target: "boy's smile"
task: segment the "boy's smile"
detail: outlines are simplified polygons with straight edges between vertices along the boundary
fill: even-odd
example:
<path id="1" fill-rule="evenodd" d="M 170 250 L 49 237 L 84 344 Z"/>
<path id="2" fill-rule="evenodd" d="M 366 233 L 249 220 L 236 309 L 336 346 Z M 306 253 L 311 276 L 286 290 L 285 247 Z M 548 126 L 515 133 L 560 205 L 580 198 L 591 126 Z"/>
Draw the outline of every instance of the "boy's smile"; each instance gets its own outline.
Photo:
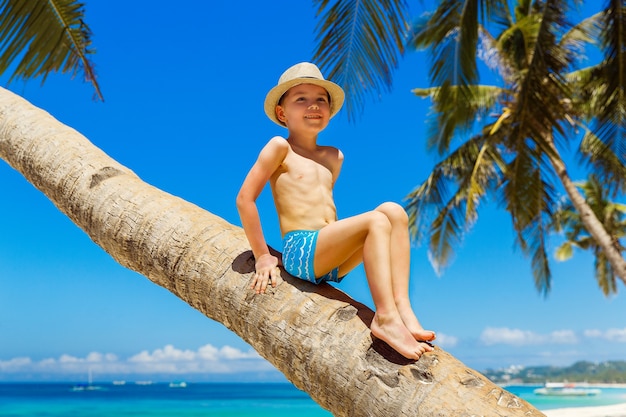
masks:
<path id="1" fill-rule="evenodd" d="M 300 84 L 289 89 L 282 98 L 279 104 L 276 108 L 277 117 L 286 124 L 291 129 L 296 129 L 304 127 L 300 121 L 304 121 L 309 127 L 315 127 L 320 130 L 325 128 L 330 118 L 330 103 L 328 93 L 323 87 L 311 84 Z"/>

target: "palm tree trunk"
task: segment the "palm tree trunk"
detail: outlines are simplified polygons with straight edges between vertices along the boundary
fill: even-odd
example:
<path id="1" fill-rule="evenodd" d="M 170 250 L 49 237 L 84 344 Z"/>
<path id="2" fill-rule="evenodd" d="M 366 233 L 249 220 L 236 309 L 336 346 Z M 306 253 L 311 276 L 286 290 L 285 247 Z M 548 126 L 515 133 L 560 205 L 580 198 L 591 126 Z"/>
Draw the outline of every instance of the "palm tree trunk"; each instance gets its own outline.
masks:
<path id="1" fill-rule="evenodd" d="M 0 156 L 51 199 L 55 205 L 119 263 L 144 275 L 157 284 L 166 288 L 210 318 L 220 322 L 244 339 L 281 371 L 297 387 L 309 393 L 314 400 L 337 416 L 539 416 L 543 415 L 527 403 L 505 391 L 438 348 L 415 363 L 408 363 L 382 342 L 372 341 L 369 328 L 373 315 L 371 310 L 328 285 L 317 286 L 285 276 L 286 282 L 264 295 L 257 296 L 247 288 L 254 263 L 243 231 L 198 207 L 144 183 L 131 171 L 110 158 L 81 135 L 12 93 L 0 88 Z"/>
<path id="2" fill-rule="evenodd" d="M 545 141 L 550 147 L 552 154 L 548 154 L 554 169 L 562 183 L 572 203 L 580 215 L 582 223 L 598 245 L 602 249 L 614 272 L 626 285 L 626 261 L 621 254 L 616 248 L 613 238 L 607 233 L 604 227 L 569 176 L 565 166 L 553 141 L 549 139 Z"/>

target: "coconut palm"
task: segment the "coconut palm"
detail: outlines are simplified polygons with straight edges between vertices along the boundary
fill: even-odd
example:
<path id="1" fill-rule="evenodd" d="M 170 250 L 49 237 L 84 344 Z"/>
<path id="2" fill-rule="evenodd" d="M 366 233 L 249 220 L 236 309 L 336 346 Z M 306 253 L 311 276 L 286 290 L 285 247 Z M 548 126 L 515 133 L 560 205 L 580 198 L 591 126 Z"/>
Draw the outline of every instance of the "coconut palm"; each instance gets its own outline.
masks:
<path id="1" fill-rule="evenodd" d="M 556 259 L 563 261 L 573 257 L 574 248 L 578 248 L 592 251 L 595 256 L 595 269 L 596 279 L 603 292 L 606 296 L 617 292 L 616 280 L 612 269 L 606 258 L 595 241 L 589 234 L 583 224 L 579 214 L 568 199 L 564 199 L 554 213 L 552 226 L 555 231 L 564 233 L 565 241 L 556 249 Z M 584 195 L 587 202 L 591 207 L 597 217 L 602 220 L 604 228 L 611 236 L 615 249 L 621 253 L 626 250 L 620 239 L 626 238 L 626 204 L 617 203 L 609 200 L 607 189 L 595 175 L 591 175 L 587 181 L 576 183 Z"/>
<path id="2" fill-rule="evenodd" d="M 573 129 L 592 119 L 598 126 L 587 133 L 585 151 L 613 190 L 624 188 L 624 153 L 618 153 L 624 144 L 622 109 L 625 97 L 612 98 L 615 115 L 608 111 L 605 91 L 613 83 L 609 76 L 610 58 L 596 67 L 577 69 L 581 43 L 597 41 L 609 10 L 584 20 L 573 27 L 567 20 L 567 2 L 549 0 L 544 2 L 524 0 L 509 12 L 507 3 L 493 6 L 492 15 L 498 17 L 477 27 L 479 37 L 467 40 L 470 36 L 458 26 L 466 17 L 467 9 L 450 9 L 455 2 L 446 2 L 429 18 L 416 26 L 415 46 L 431 47 L 435 55 L 432 76 L 438 87 L 414 90 L 417 95 L 431 97 L 436 114 L 428 145 L 446 155 L 426 181 L 409 196 L 408 208 L 415 222 L 414 231 L 418 234 L 425 228 L 429 213 L 434 217 L 430 230 L 430 248 L 438 264 L 445 265 L 449 260 L 452 246 L 476 219 L 478 204 L 491 196 L 496 196 L 500 204 L 510 213 L 518 244 L 531 258 L 536 287 L 543 292 L 549 291 L 551 274 L 546 242 L 556 200 L 559 180 L 594 240 L 616 275 L 626 282 L 626 262 L 614 245 L 610 236 L 574 184 L 559 151 L 576 137 Z M 475 59 L 466 49 L 478 51 L 478 55 L 489 68 L 496 70 L 501 84 L 496 86 L 482 86 L 477 83 Z M 453 140 L 460 133 L 470 137 L 450 153 Z M 444 66 L 442 62 L 453 62 L 459 65 Z M 473 125 L 477 119 L 482 126 Z M 608 114 L 603 120 L 600 113 Z"/>
<path id="3" fill-rule="evenodd" d="M 286 282 L 264 296 L 256 296 L 248 287 L 254 262 L 243 230 L 196 206 L 146 184 L 129 169 L 114 161 L 77 132 L 8 91 L 0 88 L 0 157 L 52 200 L 56 206 L 118 262 L 164 287 L 210 318 L 220 322 L 244 339 L 282 372 L 293 384 L 309 393 L 314 400 L 337 416 L 427 416 L 454 415 L 541 416 L 532 406 L 505 391 L 438 348 L 415 363 L 408 363 L 381 342 L 372 340 L 368 327 L 374 315 L 371 310 L 328 285 L 317 286 L 285 275 Z M 14 11 L 29 7 L 28 19 L 11 35 L 19 39 L 46 28 L 52 12 L 48 8 L 80 10 L 78 3 L 70 0 L 17 0 L 1 3 L 0 27 L 12 20 Z M 68 55 L 42 46 L 45 42 L 26 42 L 20 39 L 27 55 L 49 55 L 54 64 L 46 64 L 43 75 L 56 70 L 73 73 L 86 63 L 69 55 L 86 56 L 87 41 L 76 42 L 77 50 L 70 48 Z M 38 73 L 25 71 L 18 76 L 28 79 Z M 73 16 L 82 22 L 82 11 Z M 66 67 L 65 60 L 75 63 Z"/>
<path id="4" fill-rule="evenodd" d="M 428 147 L 448 156 L 434 168 L 427 180 L 408 196 L 414 236 L 429 235 L 431 255 L 437 269 L 450 261 L 453 249 L 478 216 L 478 203 L 494 195 L 511 214 L 519 246 L 531 256 L 535 283 L 540 291 L 549 292 L 551 275 L 546 250 L 546 239 L 557 188 L 556 176 L 585 222 L 585 226 L 604 253 L 616 275 L 626 282 L 626 261 L 612 246 L 611 239 L 573 184 L 558 150 L 575 136 L 570 128 L 591 122 L 580 150 L 614 191 L 625 191 L 626 167 L 625 137 L 626 101 L 624 89 L 626 60 L 624 56 L 626 13 L 622 0 L 607 0 L 602 12 L 572 27 L 567 20 L 570 2 L 562 0 L 520 0 L 511 11 L 507 2 L 499 0 L 443 0 L 431 16 L 417 24 L 411 44 L 417 47 L 429 47 L 434 56 L 431 73 L 434 88 L 414 90 L 417 95 L 431 97 L 436 114 L 428 142 Z M 368 81 L 363 72 L 382 74 L 378 79 L 387 82 L 389 72 L 397 63 L 391 49 L 403 53 L 396 41 L 407 34 L 405 2 L 376 0 L 353 2 L 339 0 L 330 6 L 327 1 L 320 1 L 325 20 L 320 26 L 321 43 L 316 56 L 323 64 L 332 63 L 331 72 L 344 81 L 348 94 L 359 89 L 376 89 L 377 83 Z M 605 57 L 600 64 L 576 71 L 582 43 L 595 43 Z M 477 54 L 489 68 L 497 70 L 501 86 L 484 86 L 478 84 Z M 451 152 L 453 139 L 461 135 L 470 138 Z M 394 35 L 383 38 L 375 36 L 379 27 Z M 379 8 L 381 19 L 370 16 L 369 11 Z M 493 123 L 487 118 L 495 114 Z"/>

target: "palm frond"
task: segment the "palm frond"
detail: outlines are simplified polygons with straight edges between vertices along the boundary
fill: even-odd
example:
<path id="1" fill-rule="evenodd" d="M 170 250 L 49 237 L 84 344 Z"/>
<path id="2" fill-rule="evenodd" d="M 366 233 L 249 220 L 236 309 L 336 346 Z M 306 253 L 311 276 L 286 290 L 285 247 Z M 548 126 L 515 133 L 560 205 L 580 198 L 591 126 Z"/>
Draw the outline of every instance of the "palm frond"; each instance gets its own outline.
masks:
<path id="1" fill-rule="evenodd" d="M 366 93 L 378 98 L 382 91 L 388 91 L 392 83 L 392 72 L 398 65 L 399 60 L 403 53 L 408 30 L 408 9 L 405 0 L 337 0 L 332 3 L 328 0 L 315 0 L 317 15 L 322 17 L 316 28 L 316 38 L 318 42 L 313 59 L 328 77 L 343 87 L 346 94 L 346 106 L 349 119 L 353 119 L 357 113 L 362 111 Z"/>
<path id="2" fill-rule="evenodd" d="M 427 147 L 429 151 L 435 149 L 442 155 L 448 149 L 453 138 L 460 131 L 464 132 L 476 119 L 484 118 L 495 106 L 512 92 L 502 87 L 483 85 L 473 85 L 467 87 L 472 93 L 464 100 L 460 98 L 463 94 L 459 86 L 448 87 L 446 95 L 441 93 L 441 87 L 421 88 L 416 88 L 411 91 L 416 95 L 425 98 L 429 97 L 433 103 L 432 107 L 436 116 L 428 121 L 429 127 L 429 136 L 427 140 Z"/>
<path id="3" fill-rule="evenodd" d="M 515 230 L 522 231 L 544 213 L 551 214 L 551 208 L 557 205 L 557 197 L 551 180 L 550 171 L 547 167 L 547 163 L 543 162 L 538 149 L 528 148 L 524 149 L 521 144 L 514 159 L 507 164 L 506 173 L 506 180 L 503 186 L 502 204 L 506 206 L 507 210 L 511 214 Z M 525 243 L 521 241 L 521 248 L 526 249 Z"/>
<path id="4" fill-rule="evenodd" d="M 512 25 L 508 27 L 498 36 L 496 47 L 512 69 L 510 72 L 514 75 L 518 74 L 528 68 L 532 55 L 533 48 L 536 43 L 540 25 L 542 20 L 542 16 L 538 14 L 531 14 L 518 20 Z"/>
<path id="5" fill-rule="evenodd" d="M 94 52 L 91 48 L 91 31 L 84 22 L 84 5 L 75 0 L 0 0 L 0 74 L 15 66 L 9 82 L 19 78 L 26 79 L 41 77 L 44 82 L 50 72 L 71 73 L 74 77 L 78 72 L 83 72 L 85 80 L 94 86 L 96 97 L 103 99 L 96 77 L 93 64 L 88 57 Z"/>
<path id="6" fill-rule="evenodd" d="M 605 10 L 603 18 L 603 29 L 601 39 L 601 47 L 604 57 L 600 71 L 596 72 L 590 83 L 601 83 L 603 88 L 599 98 L 596 116 L 592 129 L 594 133 L 602 142 L 618 159 L 622 166 L 626 165 L 626 35 L 626 6 L 622 0 L 608 0 L 608 6 Z M 610 173 L 613 178 L 618 173 Z"/>
<path id="7" fill-rule="evenodd" d="M 593 132 L 587 130 L 580 145 L 580 152 L 594 167 L 595 174 L 604 185 L 610 195 L 615 196 L 617 192 L 626 190 L 626 166 L 620 157 L 616 154 L 614 149 L 608 145 Z"/>
<path id="8" fill-rule="evenodd" d="M 594 264 L 596 273 L 595 274 L 596 280 L 604 295 L 607 296 L 617 293 L 616 277 L 607 258 L 601 250 L 597 250 Z"/>
<path id="9" fill-rule="evenodd" d="M 434 13 L 424 16 L 414 24 L 411 37 L 407 44 L 416 49 L 430 47 L 433 51 L 433 63 L 430 74 L 432 84 L 444 87 L 449 86 L 459 86 L 462 90 L 478 81 L 478 72 L 475 58 L 478 44 L 480 21 L 486 20 L 489 16 L 492 25 L 508 24 L 507 2 L 495 0 L 443 0 Z"/>
<path id="10" fill-rule="evenodd" d="M 552 144 L 544 141 L 566 137 L 563 123 L 568 119 L 572 94 L 563 75 L 571 63 L 574 57 L 572 53 L 560 47 L 556 41 L 559 33 L 565 32 L 568 26 L 565 16 L 567 10 L 563 8 L 563 2 L 556 0 L 547 0 L 543 6 L 541 22 L 535 38 L 529 44 L 529 55 L 530 59 L 527 70 L 523 72 L 523 77 L 520 81 L 518 101 L 513 120 L 519 124 L 519 133 L 521 137 L 530 137 L 542 148 L 544 152 L 550 154 L 553 148 Z M 558 136 L 552 136 L 553 129 L 559 132 Z"/>
<path id="11" fill-rule="evenodd" d="M 571 27 L 568 31 L 564 33 L 559 42 L 560 46 L 565 49 L 578 53 L 580 58 L 585 57 L 585 47 L 588 45 L 592 45 L 599 46 L 597 41 L 601 38 L 602 28 L 603 13 L 597 13 L 585 19 Z"/>
<path id="12" fill-rule="evenodd" d="M 501 175 L 499 167 L 504 166 L 500 156 L 490 139 L 495 140 L 495 137 L 476 136 L 467 142 L 437 165 L 425 182 L 407 196 L 407 211 L 409 215 L 412 236 L 418 240 L 424 235 L 424 231 L 428 228 L 429 240 L 429 259 L 438 272 L 450 263 L 453 253 L 453 247 L 461 242 L 466 231 L 470 229 L 478 216 L 477 212 L 480 201 L 484 200 L 488 194 L 496 188 Z"/>
<path id="13" fill-rule="evenodd" d="M 560 261 L 565 261 L 570 259 L 573 255 L 573 246 L 574 246 L 573 242 L 567 241 L 563 243 L 563 244 L 559 246 L 555 252 L 555 258 Z"/>
<path id="14" fill-rule="evenodd" d="M 539 221 L 532 224 L 525 232 L 525 239 L 530 242 L 531 254 L 531 262 L 535 288 L 541 293 L 546 295 L 550 292 L 551 286 L 551 271 L 548 257 L 546 240 L 548 232 L 545 222 Z"/>
<path id="15" fill-rule="evenodd" d="M 587 121 L 592 120 L 595 116 L 596 109 L 600 106 L 599 102 L 604 86 L 599 82 L 590 83 L 598 69 L 598 66 L 590 66 L 572 71 L 564 74 L 565 82 L 570 86 L 571 98 L 570 104 L 573 114 L 577 115 L 580 120 Z"/>
<path id="16" fill-rule="evenodd" d="M 557 198 L 548 167 L 548 163 L 539 148 L 526 147 L 521 143 L 517 150 L 515 158 L 508 164 L 506 171 L 506 180 L 503 185 L 501 201 L 511 216 L 514 229 L 517 233 L 517 243 L 525 255 L 530 256 L 536 288 L 545 295 L 550 291 L 551 275 L 548 259 L 546 252 L 546 237 L 551 229 L 552 207 L 557 206 Z"/>
<path id="17" fill-rule="evenodd" d="M 449 102 L 457 103 L 460 107 L 468 107 L 467 102 L 471 100 L 471 90 L 467 87 L 474 84 L 478 81 L 478 73 L 476 59 L 476 55 L 478 40 L 478 12 L 479 0 L 468 0 L 462 1 L 444 0 L 427 22 L 422 26 L 413 28 L 414 37 L 409 40 L 409 44 L 417 48 L 428 46 L 432 49 L 433 63 L 430 70 L 431 84 L 439 86 L 436 101 L 441 103 Z M 460 128 L 469 131 L 472 121 L 471 115 L 456 120 Z M 438 121 L 443 122 L 444 116 L 440 116 Z M 452 132 L 447 131 L 445 136 L 449 136 Z M 448 147 L 449 143 L 441 145 Z M 455 87 L 455 91 L 450 90 Z"/>
<path id="18" fill-rule="evenodd" d="M 479 32 L 479 45 L 477 53 L 479 59 L 492 71 L 498 74 L 506 84 L 512 84 L 516 73 L 514 70 L 514 62 L 511 62 L 505 54 L 503 54 L 499 47 L 499 40 L 493 37 L 485 28 L 481 26 Z"/>

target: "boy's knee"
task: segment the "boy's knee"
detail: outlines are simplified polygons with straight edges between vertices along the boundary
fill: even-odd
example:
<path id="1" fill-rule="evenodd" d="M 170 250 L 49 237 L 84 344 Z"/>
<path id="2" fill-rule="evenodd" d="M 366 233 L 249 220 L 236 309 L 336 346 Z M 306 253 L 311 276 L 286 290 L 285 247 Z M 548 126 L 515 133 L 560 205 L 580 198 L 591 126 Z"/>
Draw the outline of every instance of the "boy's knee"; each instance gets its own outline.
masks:
<path id="1" fill-rule="evenodd" d="M 388 217 L 390 221 L 395 222 L 402 222 L 408 224 L 408 216 L 405 209 L 400 205 L 396 203 L 392 202 L 387 202 L 380 205 L 376 210 L 384 213 Z"/>
<path id="2" fill-rule="evenodd" d="M 387 215 L 383 211 L 374 210 L 369 213 L 370 217 L 370 227 L 375 229 L 384 230 L 391 230 L 391 222 Z"/>

